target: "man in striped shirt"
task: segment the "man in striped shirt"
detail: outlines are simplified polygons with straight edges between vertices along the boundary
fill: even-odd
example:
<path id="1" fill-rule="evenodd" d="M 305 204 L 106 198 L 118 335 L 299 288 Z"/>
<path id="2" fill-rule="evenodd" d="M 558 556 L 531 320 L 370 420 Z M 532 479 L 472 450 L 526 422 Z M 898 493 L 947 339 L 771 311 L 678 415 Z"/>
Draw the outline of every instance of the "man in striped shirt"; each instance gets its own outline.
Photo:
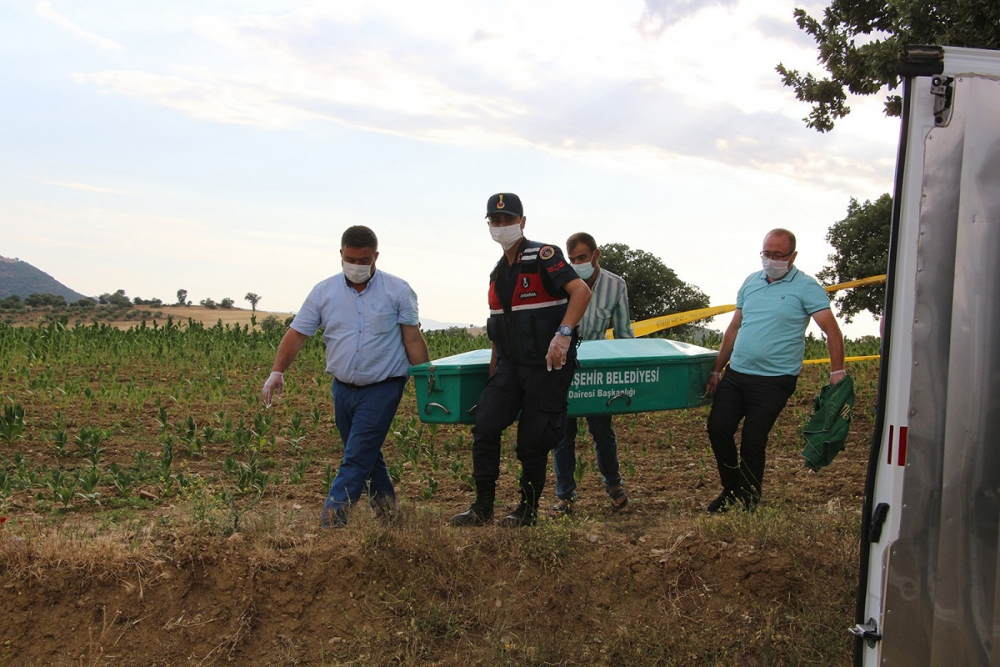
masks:
<path id="1" fill-rule="evenodd" d="M 567 255 L 573 268 L 592 291 L 591 300 L 579 326 L 581 340 L 597 340 L 605 338 L 607 329 L 613 328 L 615 338 L 635 338 L 630 323 L 627 289 L 622 277 L 601 268 L 599 264 L 600 251 L 593 236 L 587 233 L 576 233 L 566 241 Z M 622 509 L 629 501 L 620 477 L 616 436 L 610 415 L 593 415 L 586 417 L 589 429 L 594 440 L 598 470 L 601 474 L 614 511 Z M 577 419 L 569 419 L 564 437 L 554 451 L 553 460 L 555 470 L 557 503 L 553 509 L 564 514 L 571 513 L 576 496 L 575 467 L 575 439 L 578 432 Z"/>

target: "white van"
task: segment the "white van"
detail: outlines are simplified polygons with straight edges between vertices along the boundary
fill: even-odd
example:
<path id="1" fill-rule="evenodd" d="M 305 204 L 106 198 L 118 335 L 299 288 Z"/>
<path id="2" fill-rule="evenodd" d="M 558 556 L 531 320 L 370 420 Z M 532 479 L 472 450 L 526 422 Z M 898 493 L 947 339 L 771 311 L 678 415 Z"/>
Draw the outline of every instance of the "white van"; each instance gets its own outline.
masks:
<path id="1" fill-rule="evenodd" d="M 863 514 L 861 569 L 857 608 L 855 664 L 865 666 L 1000 665 L 1000 295 L 1000 52 L 946 47 L 910 47 L 901 59 L 900 72 L 904 79 L 902 125 L 897 163 L 879 395 Z"/>

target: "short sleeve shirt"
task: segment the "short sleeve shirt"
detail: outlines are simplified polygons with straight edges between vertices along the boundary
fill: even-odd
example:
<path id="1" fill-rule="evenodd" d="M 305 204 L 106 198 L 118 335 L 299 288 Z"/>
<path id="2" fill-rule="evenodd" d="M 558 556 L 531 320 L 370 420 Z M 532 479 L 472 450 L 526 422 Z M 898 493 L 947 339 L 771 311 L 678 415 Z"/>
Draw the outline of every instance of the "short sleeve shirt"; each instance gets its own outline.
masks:
<path id="1" fill-rule="evenodd" d="M 765 272 L 761 271 L 752 274 L 745 280 L 738 293 L 736 307 L 742 311 L 742 320 L 729 365 L 738 372 L 763 376 L 798 375 L 801 370 L 805 344 L 805 332 L 813 313 L 830 308 L 829 297 L 821 285 L 813 278 L 794 268 L 780 280 L 768 283 Z"/>
<path id="2" fill-rule="evenodd" d="M 367 385 L 392 377 L 406 376 L 410 364 L 403 344 L 401 325 L 419 325 L 417 297 L 406 281 L 377 269 L 362 291 L 357 293 L 341 272 L 317 284 L 310 292 L 290 327 L 307 336 L 313 335 L 322 327 L 326 350 L 326 372 L 344 382 L 361 385 Z"/>

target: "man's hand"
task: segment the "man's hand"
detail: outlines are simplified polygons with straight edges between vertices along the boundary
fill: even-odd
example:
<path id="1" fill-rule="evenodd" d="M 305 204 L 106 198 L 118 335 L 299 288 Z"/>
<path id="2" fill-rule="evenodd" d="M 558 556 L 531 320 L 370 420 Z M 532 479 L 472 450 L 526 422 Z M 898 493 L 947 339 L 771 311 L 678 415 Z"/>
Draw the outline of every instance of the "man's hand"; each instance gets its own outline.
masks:
<path id="1" fill-rule="evenodd" d="M 272 402 L 272 397 L 276 395 L 280 397 L 283 393 L 284 381 L 283 373 L 276 371 L 272 371 L 265 383 L 262 390 L 262 394 L 265 406 L 269 408 Z"/>
<path id="2" fill-rule="evenodd" d="M 835 385 L 842 381 L 847 375 L 846 370 L 838 370 L 830 373 L 830 384 Z"/>
<path id="3" fill-rule="evenodd" d="M 556 334 L 550 343 L 546 357 L 547 370 L 552 371 L 554 369 L 559 370 L 565 365 L 568 351 L 572 337 Z"/>
<path id="4" fill-rule="evenodd" d="M 721 373 L 713 371 L 710 375 L 710 377 L 705 386 L 705 396 L 714 396 L 718 387 L 721 377 Z"/>

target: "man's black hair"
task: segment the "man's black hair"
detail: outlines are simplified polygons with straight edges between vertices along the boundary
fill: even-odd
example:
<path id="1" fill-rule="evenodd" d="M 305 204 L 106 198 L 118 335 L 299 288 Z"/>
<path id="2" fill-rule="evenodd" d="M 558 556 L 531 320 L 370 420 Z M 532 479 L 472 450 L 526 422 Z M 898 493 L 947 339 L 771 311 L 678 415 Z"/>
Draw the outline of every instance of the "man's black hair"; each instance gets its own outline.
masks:
<path id="1" fill-rule="evenodd" d="M 362 248 L 372 248 L 377 250 L 377 238 L 374 232 L 366 226 L 357 225 L 349 227 L 343 234 L 341 241 L 341 247 Z"/>

